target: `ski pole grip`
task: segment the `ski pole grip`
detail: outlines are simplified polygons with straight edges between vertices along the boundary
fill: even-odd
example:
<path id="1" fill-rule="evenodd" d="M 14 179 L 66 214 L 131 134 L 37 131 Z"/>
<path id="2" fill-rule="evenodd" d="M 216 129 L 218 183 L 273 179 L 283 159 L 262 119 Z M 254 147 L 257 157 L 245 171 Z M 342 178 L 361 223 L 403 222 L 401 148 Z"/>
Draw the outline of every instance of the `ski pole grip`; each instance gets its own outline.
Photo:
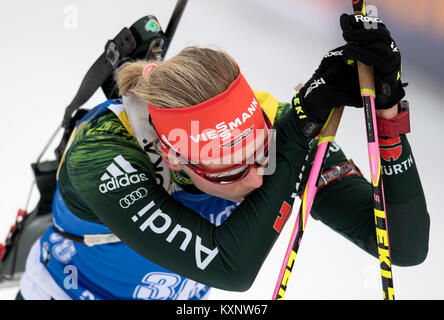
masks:
<path id="1" fill-rule="evenodd" d="M 361 91 L 365 89 L 374 93 L 375 89 L 373 69 L 372 67 L 366 65 L 359 61 L 357 61 L 358 72 Z M 355 15 L 361 15 L 366 16 L 366 5 L 365 0 L 352 0 L 353 8 Z"/>
<path id="2" fill-rule="evenodd" d="M 327 121 L 325 127 L 321 130 L 320 134 L 320 138 L 326 138 L 331 137 L 333 140 L 336 135 L 337 130 L 344 110 L 344 106 L 339 106 L 341 107 L 334 108 L 331 115 Z"/>
<path id="3" fill-rule="evenodd" d="M 373 68 L 362 63 L 363 62 L 357 61 L 359 79 L 361 91 L 364 89 L 368 90 L 374 93 L 375 91 Z"/>
<path id="4" fill-rule="evenodd" d="M 368 92 L 372 92 L 374 96 L 375 94 L 375 89 L 374 78 L 373 67 L 368 66 L 363 63 L 359 61 L 357 61 L 358 74 L 360 83 L 361 93 L 364 92 L 361 90 L 365 89 Z M 359 11 L 354 13 L 359 14 Z"/>

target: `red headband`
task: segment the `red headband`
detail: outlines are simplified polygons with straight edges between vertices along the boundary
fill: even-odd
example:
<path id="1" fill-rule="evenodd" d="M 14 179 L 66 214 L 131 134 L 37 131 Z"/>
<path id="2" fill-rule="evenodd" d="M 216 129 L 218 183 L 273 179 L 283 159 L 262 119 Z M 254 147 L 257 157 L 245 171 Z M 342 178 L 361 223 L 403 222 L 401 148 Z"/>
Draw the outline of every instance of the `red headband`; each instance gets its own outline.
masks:
<path id="1" fill-rule="evenodd" d="M 239 70 L 239 75 L 225 91 L 214 97 L 197 105 L 183 108 L 161 108 L 148 104 L 149 112 L 156 130 L 162 143 L 162 149 L 167 152 L 171 148 L 182 157 L 191 161 L 198 162 L 202 160 L 209 160 L 231 154 L 240 147 L 245 146 L 247 142 L 252 141 L 258 134 L 257 130 L 265 130 L 265 122 L 261 108 L 252 90 Z"/>

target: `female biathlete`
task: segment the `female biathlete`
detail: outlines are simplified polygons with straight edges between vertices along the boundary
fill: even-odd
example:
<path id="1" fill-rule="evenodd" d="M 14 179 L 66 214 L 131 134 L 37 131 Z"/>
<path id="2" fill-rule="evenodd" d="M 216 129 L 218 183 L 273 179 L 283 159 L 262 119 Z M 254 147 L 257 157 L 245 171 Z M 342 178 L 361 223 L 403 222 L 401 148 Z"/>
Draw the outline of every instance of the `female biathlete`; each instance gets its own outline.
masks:
<path id="1" fill-rule="evenodd" d="M 312 142 L 334 106 L 362 106 L 355 60 L 374 67 L 377 90 L 377 107 L 387 212 L 393 264 L 403 266 L 417 265 L 425 259 L 428 249 L 429 218 L 422 188 L 411 149 L 405 134 L 409 132 L 408 111 L 400 109 L 399 104 L 405 93 L 401 79 L 401 60 L 399 50 L 382 22 L 369 30 L 352 15 L 342 15 L 341 24 L 347 44 L 327 53 L 316 72 L 288 103 L 280 103 L 271 94 L 252 90 L 234 59 L 224 52 L 205 48 L 189 47 L 165 62 L 137 61 L 122 65 L 116 79 L 122 99 L 110 100 L 92 109 L 77 125 L 66 148 L 58 173 L 57 188 L 53 204 L 53 224 L 31 248 L 17 299 L 204 299 L 211 287 L 234 291 L 245 291 L 251 286 L 266 257 L 280 233 L 296 196 L 300 194 L 308 175 L 316 144 Z M 335 143 L 325 163 L 325 169 L 311 214 L 373 256 L 378 256 L 370 183 L 362 177 L 357 167 L 348 159 Z"/>

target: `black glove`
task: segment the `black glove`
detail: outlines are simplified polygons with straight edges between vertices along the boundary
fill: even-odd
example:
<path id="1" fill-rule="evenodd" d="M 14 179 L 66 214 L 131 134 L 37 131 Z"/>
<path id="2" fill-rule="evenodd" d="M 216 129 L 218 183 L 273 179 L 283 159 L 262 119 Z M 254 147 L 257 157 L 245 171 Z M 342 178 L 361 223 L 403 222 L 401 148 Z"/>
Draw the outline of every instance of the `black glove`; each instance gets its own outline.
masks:
<path id="1" fill-rule="evenodd" d="M 376 96 L 376 109 L 387 109 L 393 107 L 406 95 L 401 80 L 401 54 L 395 42 L 386 27 L 380 19 L 375 17 L 366 17 L 369 21 L 365 22 L 363 15 L 353 15 L 343 14 L 340 18 L 340 24 L 343 31 L 343 37 L 347 43 L 344 49 L 343 54 L 345 58 L 350 59 L 358 60 L 365 64 L 374 68 Z"/>
<path id="2" fill-rule="evenodd" d="M 296 121 L 306 137 L 313 137 L 317 135 L 327 119 L 333 107 L 346 106 L 362 107 L 362 99 L 360 93 L 359 81 L 357 71 L 355 65 L 343 58 L 343 51 L 344 47 L 340 47 L 327 53 L 321 62 L 320 66 L 315 72 L 311 79 L 307 81 L 302 89 L 296 93 L 292 101 L 293 109 L 295 112 Z"/>

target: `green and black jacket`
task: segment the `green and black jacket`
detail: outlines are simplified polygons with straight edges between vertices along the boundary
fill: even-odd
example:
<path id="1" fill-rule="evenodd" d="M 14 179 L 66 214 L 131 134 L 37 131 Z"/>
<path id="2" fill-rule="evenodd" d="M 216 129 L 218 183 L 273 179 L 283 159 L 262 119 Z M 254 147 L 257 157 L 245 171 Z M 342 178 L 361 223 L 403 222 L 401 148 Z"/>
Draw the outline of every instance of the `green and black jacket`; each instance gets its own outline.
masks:
<path id="1" fill-rule="evenodd" d="M 275 98 L 263 92 L 256 92 L 258 101 L 274 123 L 276 134 L 276 169 L 274 174 L 264 176 L 263 185 L 248 196 L 221 225 L 216 226 L 173 198 L 164 187 L 156 182 L 155 167 L 137 141 L 125 117 L 109 111 L 89 122 L 76 132 L 59 170 L 59 188 L 66 205 L 78 217 L 85 220 L 104 224 L 128 246 L 147 259 L 171 271 L 206 285 L 226 290 L 239 291 L 247 290 L 253 283 L 266 257 L 279 235 L 274 226 L 284 202 L 293 204 L 309 173 L 311 162 L 306 160 L 308 152 L 314 155 L 316 143 L 310 143 L 296 125 L 291 105 L 277 102 Z M 384 183 L 393 265 L 408 266 L 420 263 L 425 259 L 428 250 L 429 218 L 419 176 L 407 137 L 403 135 L 398 138 L 394 153 L 389 149 L 383 150 Z M 343 178 L 320 189 L 316 196 L 311 216 L 320 221 L 373 256 L 378 256 L 374 219 L 371 184 L 364 177 L 355 175 Z M 139 177 L 135 181 L 109 191 L 103 184 L 104 175 L 112 160 L 122 155 Z M 119 204 L 119 200 L 142 186 L 148 191 L 148 198 L 135 202 L 130 209 L 123 209 Z M 174 227 L 189 229 L 193 238 L 185 251 L 180 249 L 182 240 L 167 241 L 168 236 Z M 153 228 L 141 228 L 142 219 L 135 221 L 134 216 L 150 202 L 154 203 L 147 214 L 162 213 L 156 221 L 151 221 Z M 332 168 L 348 160 L 335 142 L 330 149 L 325 169 Z M 196 264 L 196 254 L 212 254 L 206 250 L 198 250 L 200 245 L 210 249 L 217 248 L 217 253 L 203 269 Z M 166 230 L 160 230 L 163 219 L 170 219 L 170 227 Z"/>

